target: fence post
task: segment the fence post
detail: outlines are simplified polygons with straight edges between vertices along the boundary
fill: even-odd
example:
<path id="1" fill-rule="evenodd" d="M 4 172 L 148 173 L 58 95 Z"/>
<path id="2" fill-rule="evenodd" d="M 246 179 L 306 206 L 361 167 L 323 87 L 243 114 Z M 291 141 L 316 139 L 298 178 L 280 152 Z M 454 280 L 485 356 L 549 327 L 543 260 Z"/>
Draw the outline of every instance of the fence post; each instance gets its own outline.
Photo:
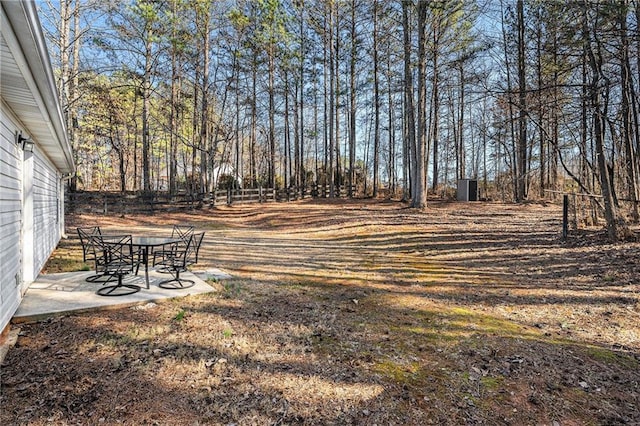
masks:
<path id="1" fill-rule="evenodd" d="M 232 203 L 232 197 L 231 188 L 227 188 L 227 205 L 231 205 Z"/>
<path id="2" fill-rule="evenodd" d="M 571 199 L 570 213 L 571 215 L 571 229 L 576 230 L 578 229 L 577 205 L 577 197 L 575 193 L 573 193 Z"/>
<path id="3" fill-rule="evenodd" d="M 563 221 L 562 236 L 563 240 L 566 240 L 568 232 L 568 210 L 569 198 L 567 194 L 566 193 L 563 197 Z"/>

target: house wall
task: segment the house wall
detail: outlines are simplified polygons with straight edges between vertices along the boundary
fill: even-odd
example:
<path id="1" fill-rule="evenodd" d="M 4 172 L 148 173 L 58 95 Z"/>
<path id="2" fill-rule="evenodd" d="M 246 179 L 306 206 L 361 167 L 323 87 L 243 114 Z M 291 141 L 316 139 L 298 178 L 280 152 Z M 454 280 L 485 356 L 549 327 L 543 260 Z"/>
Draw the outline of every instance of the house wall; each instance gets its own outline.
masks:
<path id="1" fill-rule="evenodd" d="M 34 151 L 33 176 L 33 242 L 33 261 L 32 280 L 36 278 L 60 240 L 61 236 L 61 225 L 63 218 L 61 211 L 61 205 L 64 199 L 61 195 L 61 176 L 50 161 L 39 152 L 36 147 Z"/>
<path id="2" fill-rule="evenodd" d="M 0 332 L 8 322 L 19 305 L 21 299 L 22 275 L 22 252 L 20 243 L 22 231 L 22 160 L 23 152 L 15 146 L 15 130 L 18 129 L 16 121 L 10 116 L 4 103 L 0 103 L 0 243 Z"/>
<path id="3" fill-rule="evenodd" d="M 0 121 L 0 314 L 0 332 L 13 315 L 30 283 L 35 280 L 59 241 L 63 231 L 63 203 L 61 175 L 49 159 L 36 146 L 33 153 L 23 152 L 15 143 L 15 131 L 25 131 L 3 102 Z"/>

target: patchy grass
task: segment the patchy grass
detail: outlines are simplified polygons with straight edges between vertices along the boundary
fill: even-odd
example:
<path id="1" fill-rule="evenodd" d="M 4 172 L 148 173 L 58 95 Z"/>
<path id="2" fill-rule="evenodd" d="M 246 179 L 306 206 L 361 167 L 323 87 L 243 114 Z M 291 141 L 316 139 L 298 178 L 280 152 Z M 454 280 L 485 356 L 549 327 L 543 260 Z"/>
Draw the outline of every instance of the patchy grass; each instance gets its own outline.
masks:
<path id="1" fill-rule="evenodd" d="M 586 350 L 587 355 L 597 361 L 601 361 L 609 365 L 615 365 L 617 364 L 626 369 L 640 369 L 640 363 L 637 357 L 634 357 L 621 352 L 599 347 L 588 347 Z"/>
<path id="2" fill-rule="evenodd" d="M 79 240 L 71 239 L 62 239 L 57 248 L 48 260 L 42 272 L 45 273 L 68 272 L 81 271 L 87 271 L 91 269 L 93 265 L 83 262 L 82 253 L 82 249 L 79 243 Z"/>

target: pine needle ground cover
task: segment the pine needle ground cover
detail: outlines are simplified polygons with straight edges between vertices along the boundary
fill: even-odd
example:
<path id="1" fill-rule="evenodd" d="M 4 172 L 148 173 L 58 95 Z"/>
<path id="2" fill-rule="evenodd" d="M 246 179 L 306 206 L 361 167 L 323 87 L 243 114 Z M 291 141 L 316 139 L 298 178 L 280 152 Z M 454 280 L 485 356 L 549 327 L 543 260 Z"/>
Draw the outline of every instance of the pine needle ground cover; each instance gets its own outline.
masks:
<path id="1" fill-rule="evenodd" d="M 635 242 L 611 244 L 600 238 L 601 230 L 571 234 L 568 241 L 561 241 L 561 206 L 531 204 L 433 203 L 424 211 L 413 210 L 400 203 L 364 201 L 315 201 L 297 203 L 235 206 L 147 216 L 72 216 L 67 219 L 69 239 L 64 241 L 47 266 L 47 272 L 84 268 L 74 227 L 91 224 L 124 231 L 169 232 L 174 223 L 189 223 L 206 232 L 198 269 L 221 268 L 234 278 L 213 283 L 216 293 L 141 306 L 58 317 L 39 323 L 22 325 L 19 340 L 9 352 L 0 371 L 0 424 L 148 424 L 171 425 L 200 424 L 224 425 L 305 424 L 313 425 L 462 424 L 640 424 L 640 304 L 638 264 L 640 244 Z"/>

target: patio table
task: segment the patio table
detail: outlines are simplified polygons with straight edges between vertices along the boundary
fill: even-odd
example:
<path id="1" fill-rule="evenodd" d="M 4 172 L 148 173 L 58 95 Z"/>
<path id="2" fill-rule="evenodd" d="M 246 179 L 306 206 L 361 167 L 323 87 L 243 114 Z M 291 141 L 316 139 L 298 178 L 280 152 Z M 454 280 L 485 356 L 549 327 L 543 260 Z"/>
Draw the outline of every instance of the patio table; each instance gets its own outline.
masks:
<path id="1" fill-rule="evenodd" d="M 146 288 L 150 289 L 149 280 L 149 252 L 154 248 L 172 244 L 179 243 L 182 239 L 173 237 L 160 237 L 138 236 L 133 235 L 132 238 L 132 247 L 141 249 L 142 257 L 142 261 L 145 267 L 145 278 Z"/>

